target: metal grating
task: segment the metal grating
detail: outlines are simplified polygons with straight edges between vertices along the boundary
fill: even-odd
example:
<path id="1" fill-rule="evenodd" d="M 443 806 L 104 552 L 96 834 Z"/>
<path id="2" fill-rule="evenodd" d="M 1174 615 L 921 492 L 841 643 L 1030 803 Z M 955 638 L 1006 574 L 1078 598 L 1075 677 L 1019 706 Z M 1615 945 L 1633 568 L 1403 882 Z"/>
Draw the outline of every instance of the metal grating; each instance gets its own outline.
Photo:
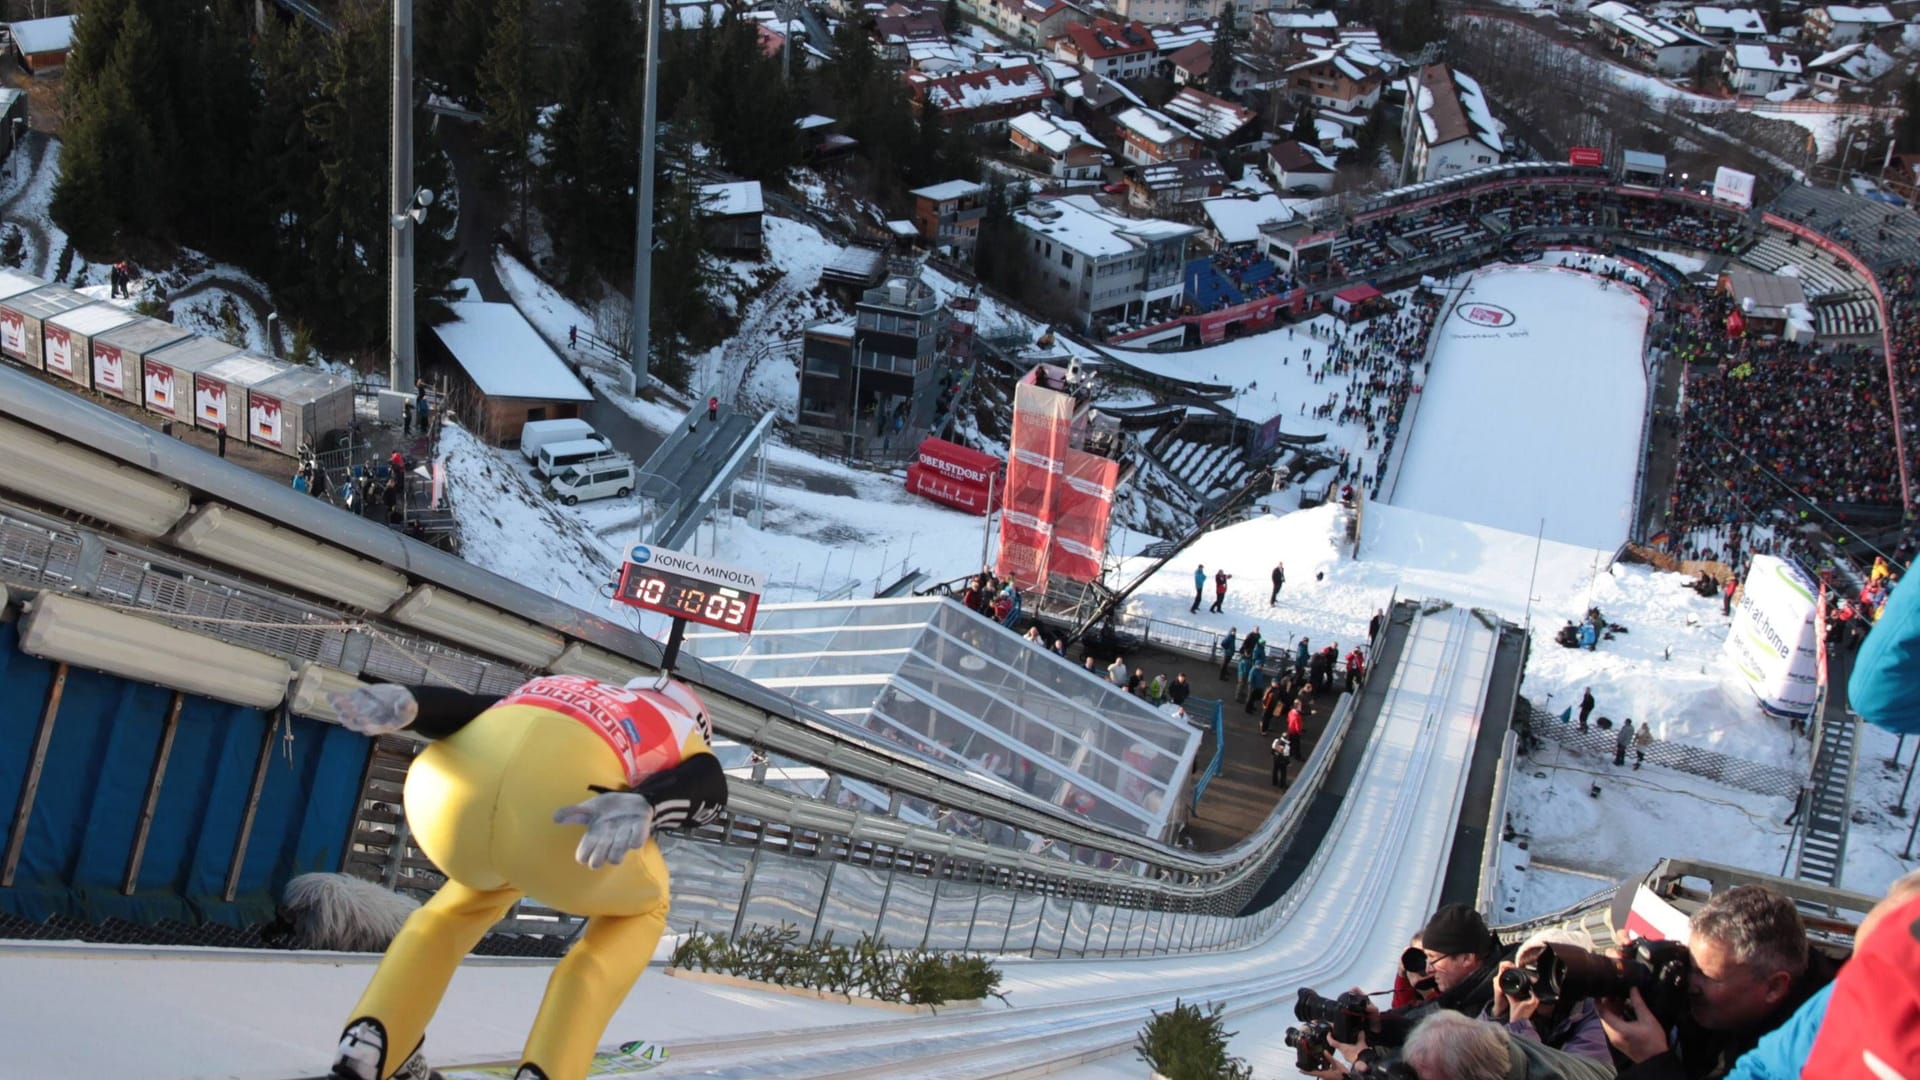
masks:
<path id="1" fill-rule="evenodd" d="M 78 559 L 79 545 L 77 537 L 52 531 L 9 517 L 0 516 L 0 577 L 36 587 L 64 585 L 72 581 L 72 571 Z"/>
<path id="2" fill-rule="evenodd" d="M 1645 748 L 1645 763 L 1679 771 L 1759 794 L 1795 798 L 1806 778 L 1799 772 L 1730 756 L 1695 746 L 1657 740 Z M 1573 723 L 1534 707 L 1531 712 L 1531 731 L 1536 737 L 1550 738 L 1576 752 L 1612 759 L 1617 739 L 1617 730 L 1602 730 L 1595 726 L 1582 734 Z M 1635 747 L 1629 747 L 1626 757 L 1631 761 Z"/>

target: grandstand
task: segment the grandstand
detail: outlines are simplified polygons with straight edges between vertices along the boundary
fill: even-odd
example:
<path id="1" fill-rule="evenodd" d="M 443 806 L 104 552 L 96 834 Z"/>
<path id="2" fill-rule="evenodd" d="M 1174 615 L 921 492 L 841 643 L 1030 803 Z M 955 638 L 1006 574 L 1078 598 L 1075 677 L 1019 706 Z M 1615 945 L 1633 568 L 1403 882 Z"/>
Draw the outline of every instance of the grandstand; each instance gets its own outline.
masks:
<path id="1" fill-rule="evenodd" d="M 1229 251 L 1189 261 L 1185 271 L 1187 298 L 1195 311 L 1207 312 L 1287 291 L 1291 285 L 1268 258 L 1243 255 Z"/>
<path id="2" fill-rule="evenodd" d="M 1792 238 L 1778 233 L 1767 233 L 1740 256 L 1741 263 L 1766 273 L 1786 273 L 1799 277 L 1804 291 L 1810 300 L 1831 294 L 1848 293 L 1864 289 L 1864 283 L 1841 261 L 1794 242 Z"/>

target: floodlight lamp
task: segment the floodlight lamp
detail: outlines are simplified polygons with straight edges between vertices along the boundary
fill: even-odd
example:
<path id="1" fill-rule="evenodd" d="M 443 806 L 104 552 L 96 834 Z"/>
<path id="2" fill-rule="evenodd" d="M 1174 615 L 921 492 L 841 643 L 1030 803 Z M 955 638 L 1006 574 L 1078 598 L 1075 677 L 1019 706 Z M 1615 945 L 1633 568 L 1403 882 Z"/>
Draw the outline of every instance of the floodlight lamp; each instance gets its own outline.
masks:
<path id="1" fill-rule="evenodd" d="M 310 662 L 302 665 L 293 682 L 288 698 L 288 706 L 294 714 L 318 719 L 328 723 L 338 723 L 337 714 L 329 699 L 329 695 L 349 693 L 369 684 L 342 671 L 315 663 Z"/>
<path id="2" fill-rule="evenodd" d="M 272 708 L 285 698 L 291 672 L 282 658 L 222 642 L 150 619 L 60 594 L 42 594 L 31 602 L 21 622 L 20 647 L 30 655 L 253 708 Z"/>
<path id="3" fill-rule="evenodd" d="M 559 634 L 436 587 L 422 584 L 390 610 L 391 617 L 401 623 L 488 654 L 532 667 L 546 667 L 560 656 L 568 643 Z"/>
<path id="4" fill-rule="evenodd" d="M 188 493 L 184 488 L 11 421 L 0 420 L 0 486 L 147 537 L 161 536 L 188 511 Z"/>
<path id="5" fill-rule="evenodd" d="M 651 668 L 604 650 L 574 642 L 548 667 L 552 673 L 581 676 L 616 686 L 624 686 L 631 681 L 651 673 Z"/>
<path id="6" fill-rule="evenodd" d="M 258 576 L 363 610 L 384 611 L 407 592 L 408 582 L 404 574 L 219 504 L 204 504 L 173 534 L 172 541 L 176 546 Z"/>

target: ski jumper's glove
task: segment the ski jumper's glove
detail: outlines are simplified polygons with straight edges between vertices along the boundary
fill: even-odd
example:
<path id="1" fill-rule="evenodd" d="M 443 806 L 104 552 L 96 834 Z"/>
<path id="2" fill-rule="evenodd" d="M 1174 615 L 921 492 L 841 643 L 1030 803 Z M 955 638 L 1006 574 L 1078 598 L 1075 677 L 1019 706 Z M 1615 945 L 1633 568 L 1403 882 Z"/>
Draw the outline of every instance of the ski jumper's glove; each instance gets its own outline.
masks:
<path id="1" fill-rule="evenodd" d="M 606 792 L 555 812 L 553 822 L 562 825 L 583 825 L 587 828 L 576 849 L 576 861 L 591 869 L 598 869 L 610 864 L 618 865 L 628 852 L 642 848 L 651 836 L 654 822 L 654 806 L 645 796 L 631 792 Z"/>
<path id="2" fill-rule="evenodd" d="M 329 693 L 326 698 L 335 711 L 340 724 L 347 729 L 369 736 L 388 734 L 404 729 L 413 724 L 419 713 L 419 706 L 411 690 L 405 686 L 393 684 L 376 684 L 363 687 L 348 693 Z"/>

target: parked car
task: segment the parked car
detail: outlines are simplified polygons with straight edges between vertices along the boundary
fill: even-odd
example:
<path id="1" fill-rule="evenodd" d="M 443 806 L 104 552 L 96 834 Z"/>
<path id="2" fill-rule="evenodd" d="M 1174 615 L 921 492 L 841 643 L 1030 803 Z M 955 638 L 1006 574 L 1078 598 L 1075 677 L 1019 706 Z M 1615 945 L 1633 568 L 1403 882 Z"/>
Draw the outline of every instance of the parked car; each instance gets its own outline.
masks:
<path id="1" fill-rule="evenodd" d="M 1128 185 L 1123 181 L 1116 181 L 1104 185 L 1102 190 L 1107 194 L 1118 195 L 1126 193 L 1128 189 Z"/>
<path id="2" fill-rule="evenodd" d="M 551 479 L 573 466 L 602 458 L 620 455 L 612 449 L 610 441 L 598 435 L 587 438 L 548 443 L 540 449 L 535 466 L 536 473 L 542 477 Z"/>
<path id="3" fill-rule="evenodd" d="M 540 450 L 547 444 L 574 441 L 597 437 L 597 433 L 586 420 L 579 419 L 532 420 L 523 426 L 520 437 L 520 449 L 523 455 L 530 463 L 537 462 Z"/>
<path id="4" fill-rule="evenodd" d="M 569 507 L 581 502 L 610 497 L 624 498 L 631 494 L 635 485 L 635 467 L 631 459 L 619 458 L 574 466 L 553 479 L 549 485 L 550 493 Z"/>

